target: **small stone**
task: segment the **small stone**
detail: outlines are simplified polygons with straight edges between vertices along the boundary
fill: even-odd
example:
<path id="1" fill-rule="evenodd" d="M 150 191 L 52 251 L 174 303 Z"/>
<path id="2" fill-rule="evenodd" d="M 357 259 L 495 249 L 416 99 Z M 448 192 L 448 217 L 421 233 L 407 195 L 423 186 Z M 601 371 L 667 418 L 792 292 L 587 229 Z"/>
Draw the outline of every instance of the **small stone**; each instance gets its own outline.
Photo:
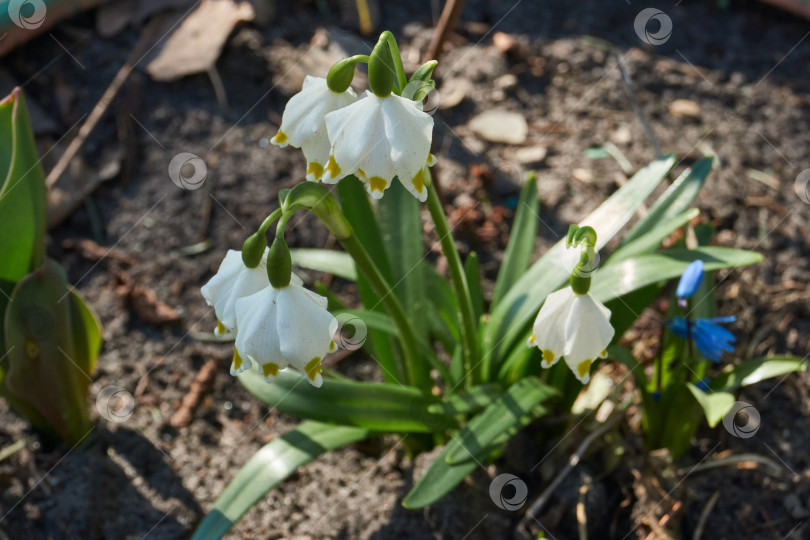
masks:
<path id="1" fill-rule="evenodd" d="M 526 140 L 528 133 L 528 126 L 526 120 L 520 113 L 499 109 L 493 109 L 480 114 L 474 117 L 469 123 L 469 128 L 477 135 L 483 139 L 493 142 L 499 142 L 513 144 L 521 144 Z"/>
<path id="2" fill-rule="evenodd" d="M 625 125 L 621 125 L 615 130 L 611 133 L 610 138 L 611 141 L 616 144 L 626 144 L 630 142 L 632 138 L 631 130 Z"/>
<path id="3" fill-rule="evenodd" d="M 514 87 L 518 84 L 518 80 L 516 76 L 512 74 L 508 73 L 495 79 L 494 86 L 497 88 L 506 90 Z"/>
<path id="4" fill-rule="evenodd" d="M 504 53 L 508 52 L 516 47 L 516 42 L 514 38 L 510 35 L 506 33 L 502 32 L 495 32 L 493 35 L 493 43 L 497 49 Z"/>
<path id="5" fill-rule="evenodd" d="M 467 79 L 463 78 L 447 79 L 437 90 L 439 94 L 439 109 L 450 109 L 460 104 L 468 94 L 472 85 Z"/>
<path id="6" fill-rule="evenodd" d="M 544 160 L 547 154 L 547 148 L 543 146 L 534 146 L 532 147 L 525 147 L 517 149 L 512 156 L 515 161 L 524 165 L 540 163 Z"/>
<path id="7" fill-rule="evenodd" d="M 593 181 L 594 177 L 593 173 L 590 170 L 582 168 L 577 168 L 572 171 L 572 175 L 574 179 L 580 181 L 584 183 L 590 183 Z"/>
<path id="8" fill-rule="evenodd" d="M 671 115 L 678 118 L 699 118 L 701 115 L 701 109 L 698 103 L 694 101 L 686 99 L 677 99 L 671 103 L 670 103 L 668 108 Z"/>

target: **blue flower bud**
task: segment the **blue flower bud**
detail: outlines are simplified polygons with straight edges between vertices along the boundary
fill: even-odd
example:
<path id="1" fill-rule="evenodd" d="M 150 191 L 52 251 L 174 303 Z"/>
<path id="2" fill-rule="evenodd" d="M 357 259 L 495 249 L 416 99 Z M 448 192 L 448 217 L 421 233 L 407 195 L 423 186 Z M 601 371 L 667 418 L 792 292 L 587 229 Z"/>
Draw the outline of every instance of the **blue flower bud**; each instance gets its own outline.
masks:
<path id="1" fill-rule="evenodd" d="M 704 264 L 702 260 L 694 260 L 685 270 L 681 277 L 676 290 L 676 297 L 679 299 L 685 299 L 693 296 L 701 284 L 704 276 Z"/>

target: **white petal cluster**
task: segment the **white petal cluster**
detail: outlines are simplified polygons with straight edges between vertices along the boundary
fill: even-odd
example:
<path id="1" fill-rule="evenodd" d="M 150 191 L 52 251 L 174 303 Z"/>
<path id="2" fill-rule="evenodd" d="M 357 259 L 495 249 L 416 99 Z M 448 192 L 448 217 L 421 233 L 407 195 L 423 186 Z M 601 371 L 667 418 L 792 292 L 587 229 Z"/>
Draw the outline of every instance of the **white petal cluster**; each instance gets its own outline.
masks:
<path id="1" fill-rule="evenodd" d="M 327 310 L 327 299 L 304 288 L 300 279 L 294 273 L 287 287 L 276 289 L 269 283 L 266 267 L 267 249 L 257 268 L 248 268 L 243 262 L 241 252 L 229 250 L 218 271 L 201 290 L 208 304 L 214 307 L 217 317 L 216 334 L 231 332 L 236 334 L 236 344 L 231 370 L 232 376 L 247 370 L 255 362 L 268 382 L 272 382 L 280 370 L 288 367 L 297 368 L 314 387 L 322 386 L 321 361 L 325 355 L 337 349 L 333 339 L 339 323 Z"/>
<path id="2" fill-rule="evenodd" d="M 331 144 L 330 157 L 322 180 L 326 183 L 334 183 L 348 175 L 355 174 L 365 183 L 370 194 L 376 199 L 380 199 L 396 175 L 407 190 L 421 201 L 427 200 L 427 193 L 423 177 L 424 168 L 434 163 L 435 159 L 430 153 L 433 123 L 432 117 L 421 110 L 418 104 L 411 100 L 392 94 L 383 98 L 369 93 L 352 105 L 326 115 L 326 124 Z"/>
<path id="3" fill-rule="evenodd" d="M 297 148 L 301 148 L 307 161 L 307 180 L 318 181 L 322 176 L 330 154 L 330 144 L 324 119 L 327 114 L 345 107 L 355 102 L 357 98 L 356 93 L 350 88 L 340 93 L 329 90 L 326 79 L 307 76 L 301 91 L 290 99 L 285 108 L 279 132 L 271 139 L 271 143 L 284 148 L 289 144 Z"/>
<path id="4" fill-rule="evenodd" d="M 394 178 L 398 177 L 403 186 L 420 201 L 426 201 L 425 168 L 434 164 L 436 160 L 430 152 L 432 138 L 433 118 L 421 109 L 421 103 L 393 94 L 383 98 L 366 91 L 359 100 L 351 89 L 341 93 L 330 91 L 324 78 L 307 77 L 301 91 L 290 99 L 283 114 L 280 130 L 270 141 L 282 148 L 288 144 L 302 149 L 307 160 L 307 180 L 335 183 L 348 175 L 357 175 L 366 185 L 373 198 L 380 199 Z"/>
<path id="5" fill-rule="evenodd" d="M 337 320 L 326 310 L 327 299 L 304 288 L 299 278 L 293 274 L 290 286 L 278 289 L 269 286 L 250 296 L 239 299 L 236 303 L 236 314 L 239 327 L 231 373 L 235 375 L 247 369 L 256 362 L 268 382 L 272 382 L 280 370 L 290 366 L 300 371 L 314 387 L 322 386 L 321 363 L 324 356 L 337 348 L 333 338 L 338 326 Z"/>
<path id="6" fill-rule="evenodd" d="M 201 288 L 201 292 L 208 305 L 214 307 L 217 319 L 216 334 L 221 335 L 227 332 L 236 332 L 236 325 L 235 304 L 238 299 L 256 293 L 269 285 L 266 268 L 267 248 L 257 268 L 249 268 L 244 264 L 241 251 L 229 250 L 222 262 L 216 274 Z"/>
<path id="7" fill-rule="evenodd" d="M 589 293 L 581 295 L 575 293 L 570 286 L 550 294 L 546 299 L 536 318 L 528 345 L 538 347 L 542 352 L 542 366 L 546 368 L 551 367 L 562 357 L 577 378 L 585 385 L 589 380 L 591 364 L 597 358 L 604 358 L 607 354 L 606 350 L 616 332 L 610 323 L 611 311 Z"/>

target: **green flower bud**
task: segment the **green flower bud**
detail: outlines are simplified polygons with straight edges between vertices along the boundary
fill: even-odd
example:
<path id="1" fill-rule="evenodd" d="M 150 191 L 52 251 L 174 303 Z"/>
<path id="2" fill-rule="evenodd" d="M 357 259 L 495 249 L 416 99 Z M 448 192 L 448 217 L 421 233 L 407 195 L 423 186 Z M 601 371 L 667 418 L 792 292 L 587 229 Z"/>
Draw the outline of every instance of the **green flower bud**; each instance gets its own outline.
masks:
<path id="1" fill-rule="evenodd" d="M 350 86 L 354 76 L 356 64 L 360 62 L 369 62 L 369 57 L 365 55 L 358 55 L 343 59 L 337 62 L 331 67 L 327 77 L 327 85 L 331 91 L 338 93 L 345 92 Z"/>
<path id="2" fill-rule="evenodd" d="M 267 246 L 266 237 L 264 231 L 258 231 L 247 238 L 243 245 L 242 252 L 242 258 L 245 265 L 249 268 L 256 268 L 259 264 Z"/>
<path id="3" fill-rule="evenodd" d="M 290 252 L 283 235 L 283 230 L 276 233 L 277 234 L 269 250 L 267 262 L 267 272 L 269 280 L 272 286 L 277 289 L 288 287 L 291 280 L 292 265 Z"/>
<path id="4" fill-rule="evenodd" d="M 439 61 L 434 60 L 430 60 L 419 67 L 412 75 L 409 80 L 409 82 L 418 81 L 422 81 L 429 82 L 431 78 L 433 72 Z"/>
<path id="5" fill-rule="evenodd" d="M 390 48 L 387 41 L 387 37 L 384 32 L 369 57 L 368 68 L 369 87 L 374 94 L 379 97 L 386 97 L 390 95 L 392 90 L 394 80 L 395 70 Z"/>

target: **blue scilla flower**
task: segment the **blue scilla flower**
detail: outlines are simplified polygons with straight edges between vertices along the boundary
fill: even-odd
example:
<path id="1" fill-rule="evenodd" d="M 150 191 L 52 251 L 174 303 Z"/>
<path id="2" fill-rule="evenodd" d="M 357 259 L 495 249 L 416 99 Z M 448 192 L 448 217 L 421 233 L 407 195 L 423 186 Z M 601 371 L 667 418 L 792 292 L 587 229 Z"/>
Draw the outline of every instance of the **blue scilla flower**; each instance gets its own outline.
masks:
<path id="1" fill-rule="evenodd" d="M 713 362 L 718 363 L 721 359 L 723 352 L 733 352 L 734 348 L 732 344 L 736 342 L 736 338 L 732 332 L 723 327 L 718 323 L 730 323 L 736 320 L 736 316 L 722 316 L 724 317 L 702 318 L 691 320 L 680 317 L 673 318 L 668 324 L 669 329 L 678 336 L 687 340 L 692 339 L 705 357 Z"/>
<path id="2" fill-rule="evenodd" d="M 703 280 L 704 274 L 704 264 L 702 260 L 696 260 L 690 263 L 680 278 L 676 291 L 676 297 L 680 300 L 684 300 L 692 297 L 700 286 Z"/>

